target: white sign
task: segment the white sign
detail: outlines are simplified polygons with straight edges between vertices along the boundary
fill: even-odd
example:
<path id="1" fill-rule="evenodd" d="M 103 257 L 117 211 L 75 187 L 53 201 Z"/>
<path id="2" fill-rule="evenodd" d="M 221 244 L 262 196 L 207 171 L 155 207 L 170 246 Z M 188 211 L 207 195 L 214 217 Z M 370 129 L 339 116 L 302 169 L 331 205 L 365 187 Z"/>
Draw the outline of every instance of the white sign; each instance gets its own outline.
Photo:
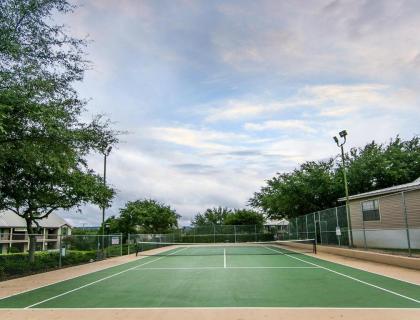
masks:
<path id="1" fill-rule="evenodd" d="M 61 249 L 61 256 L 64 257 L 66 256 L 66 247 L 63 246 Z"/>
<path id="2" fill-rule="evenodd" d="M 111 244 L 114 245 L 119 245 L 120 241 L 119 242 L 119 237 L 112 237 L 111 240 Z"/>
<path id="3" fill-rule="evenodd" d="M 341 230 L 339 226 L 337 226 L 336 229 L 336 234 L 337 236 L 341 236 Z"/>

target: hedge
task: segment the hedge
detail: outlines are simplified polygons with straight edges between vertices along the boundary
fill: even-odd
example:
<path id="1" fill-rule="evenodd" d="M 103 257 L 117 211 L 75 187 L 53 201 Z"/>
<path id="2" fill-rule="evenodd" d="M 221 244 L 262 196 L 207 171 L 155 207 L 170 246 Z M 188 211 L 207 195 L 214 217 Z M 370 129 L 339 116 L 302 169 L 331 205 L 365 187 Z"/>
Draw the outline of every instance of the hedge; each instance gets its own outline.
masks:
<path id="1" fill-rule="evenodd" d="M 35 273 L 44 272 L 49 270 L 58 268 L 59 262 L 59 252 L 35 252 L 35 263 L 29 263 L 27 253 L 0 254 L 0 281 L 13 277 L 22 276 Z M 93 250 L 91 251 L 80 251 L 68 250 L 65 257 L 62 257 L 62 266 L 70 266 L 89 262 L 96 259 L 97 252 Z"/>

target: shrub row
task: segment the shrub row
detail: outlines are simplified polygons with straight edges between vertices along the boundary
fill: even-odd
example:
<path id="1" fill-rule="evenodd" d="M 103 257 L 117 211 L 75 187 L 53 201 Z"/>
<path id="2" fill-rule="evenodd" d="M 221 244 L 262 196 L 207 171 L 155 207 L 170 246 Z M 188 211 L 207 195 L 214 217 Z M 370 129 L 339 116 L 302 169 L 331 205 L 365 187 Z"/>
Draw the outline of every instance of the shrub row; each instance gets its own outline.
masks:
<path id="1" fill-rule="evenodd" d="M 59 262 L 59 252 L 35 252 L 35 263 L 29 263 L 27 253 L 0 254 L 0 281 L 13 277 L 26 275 L 34 273 L 44 272 L 49 270 L 58 268 Z M 68 266 L 85 263 L 96 259 L 97 251 L 75 251 L 71 250 L 67 252 L 65 257 L 62 257 L 62 266 Z"/>

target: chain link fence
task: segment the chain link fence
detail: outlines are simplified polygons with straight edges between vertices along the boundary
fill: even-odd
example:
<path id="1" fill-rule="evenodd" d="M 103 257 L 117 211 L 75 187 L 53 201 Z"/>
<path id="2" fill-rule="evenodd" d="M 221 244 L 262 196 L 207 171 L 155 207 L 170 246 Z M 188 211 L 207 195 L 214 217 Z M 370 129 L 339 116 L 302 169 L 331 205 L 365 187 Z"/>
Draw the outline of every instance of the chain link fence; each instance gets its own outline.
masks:
<path id="1" fill-rule="evenodd" d="M 112 257 L 123 255 L 127 248 L 122 244 L 122 234 L 104 235 L 84 235 L 34 234 L 29 235 L 23 232 L 18 233 L 2 233 L 0 236 L 0 281 L 11 278 L 24 275 L 52 270 L 63 267 L 83 264 Z M 35 262 L 29 263 L 28 256 L 29 240 L 32 236 L 35 240 Z"/>
<path id="2" fill-rule="evenodd" d="M 345 205 L 311 213 L 295 218 L 289 219 L 289 224 L 282 227 L 278 235 L 280 240 L 309 239 L 315 239 L 319 245 L 329 245 L 343 247 L 352 247 L 366 250 L 420 257 L 420 190 L 412 190 L 370 198 L 351 200 L 349 207 L 352 229 L 349 228 Z M 372 205 L 373 210 L 365 210 L 364 206 Z M 351 245 L 351 236 L 354 240 Z M 365 205 L 366 202 L 372 202 Z"/>

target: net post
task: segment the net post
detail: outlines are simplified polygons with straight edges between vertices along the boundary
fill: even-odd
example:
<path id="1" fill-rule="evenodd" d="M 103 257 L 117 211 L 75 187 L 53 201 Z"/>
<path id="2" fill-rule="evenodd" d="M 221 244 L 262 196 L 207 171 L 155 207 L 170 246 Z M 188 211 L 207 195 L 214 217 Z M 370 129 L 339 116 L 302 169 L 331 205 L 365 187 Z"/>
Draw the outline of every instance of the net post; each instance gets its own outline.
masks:
<path id="1" fill-rule="evenodd" d="M 317 254 L 317 249 L 316 240 L 314 240 L 316 239 L 312 240 L 313 246 L 313 253 L 316 254 Z"/>

